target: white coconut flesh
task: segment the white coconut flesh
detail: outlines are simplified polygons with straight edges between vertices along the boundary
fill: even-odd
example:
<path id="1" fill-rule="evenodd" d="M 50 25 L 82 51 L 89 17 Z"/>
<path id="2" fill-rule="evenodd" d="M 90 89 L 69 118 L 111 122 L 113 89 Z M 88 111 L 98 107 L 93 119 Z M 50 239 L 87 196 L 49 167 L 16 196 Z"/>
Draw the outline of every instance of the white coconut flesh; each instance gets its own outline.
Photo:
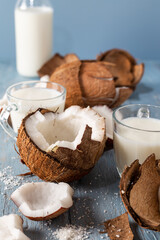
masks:
<path id="1" fill-rule="evenodd" d="M 23 221 L 21 217 L 16 214 L 12 214 L 8 215 L 5 215 L 1 217 L 0 218 L 0 239 L 3 240 L 30 240 L 30 238 L 29 238 L 23 233 L 23 229 L 22 224 L 23 226 Z"/>
<path id="2" fill-rule="evenodd" d="M 41 217 L 42 218 L 53 214 L 58 211 L 62 208 L 66 208 L 67 209 L 71 207 L 73 203 L 72 198 L 74 190 L 66 183 L 61 182 L 57 184 L 58 183 L 42 182 L 38 182 L 36 183 L 27 183 L 23 185 L 16 190 L 12 193 L 11 198 L 16 205 L 23 214 L 28 217 L 35 218 Z"/>
<path id="3" fill-rule="evenodd" d="M 96 105 L 98 106 L 94 106 L 93 109 L 103 117 L 105 118 L 106 128 L 106 138 L 114 139 L 113 138 L 113 126 L 112 113 L 113 113 L 112 109 L 111 109 L 105 105 L 100 106 Z"/>
<path id="4" fill-rule="evenodd" d="M 51 151 L 55 147 L 63 147 L 75 150 L 80 143 L 87 125 L 92 128 L 92 132 L 91 139 L 99 142 L 103 142 L 105 127 L 105 122 L 103 117 L 102 117 L 90 108 L 81 108 L 78 106 L 71 106 L 62 113 L 58 114 L 50 112 L 43 114 L 39 111 L 36 112 L 26 119 L 25 124 L 25 129 L 29 136 L 36 145 L 42 150 L 47 152 Z"/>

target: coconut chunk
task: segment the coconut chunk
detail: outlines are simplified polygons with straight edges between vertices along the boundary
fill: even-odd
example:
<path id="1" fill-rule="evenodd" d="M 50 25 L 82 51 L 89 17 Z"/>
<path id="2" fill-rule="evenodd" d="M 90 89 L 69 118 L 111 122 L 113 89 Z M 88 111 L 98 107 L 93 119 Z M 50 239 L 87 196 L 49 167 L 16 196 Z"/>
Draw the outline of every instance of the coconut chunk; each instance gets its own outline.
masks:
<path id="1" fill-rule="evenodd" d="M 106 128 L 106 139 L 108 138 L 113 139 L 113 130 L 112 115 L 113 112 L 112 109 L 111 109 L 105 105 L 97 105 L 91 108 L 96 111 L 98 113 L 103 117 L 105 118 Z"/>
<path id="2" fill-rule="evenodd" d="M 50 183 L 39 182 L 35 183 L 27 183 L 23 185 L 16 190 L 12 193 L 11 198 L 13 201 L 17 206 L 22 213 L 24 215 L 27 217 L 32 220 L 39 220 L 50 219 L 56 217 L 67 210 L 69 208 L 73 205 L 72 197 L 74 192 L 72 188 L 67 184 L 62 182 L 58 184 L 54 183 Z"/>
<path id="3" fill-rule="evenodd" d="M 23 221 L 21 217 L 15 214 L 11 214 L 9 215 L 5 215 L 1 217 L 0 218 L 0 239 L 7 240 L 30 240 L 30 238 L 29 238 L 23 233 L 23 229 L 22 224 L 23 226 Z"/>

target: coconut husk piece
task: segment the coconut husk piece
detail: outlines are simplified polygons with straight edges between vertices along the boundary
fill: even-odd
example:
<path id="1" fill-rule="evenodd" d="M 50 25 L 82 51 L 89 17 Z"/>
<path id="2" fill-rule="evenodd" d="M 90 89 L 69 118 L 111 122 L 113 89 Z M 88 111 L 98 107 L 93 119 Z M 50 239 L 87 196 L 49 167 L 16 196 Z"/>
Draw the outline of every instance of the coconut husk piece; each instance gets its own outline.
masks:
<path id="1" fill-rule="evenodd" d="M 124 50 L 120 49 L 112 49 L 110 50 L 105 52 L 101 54 L 97 57 L 97 61 L 105 61 L 110 62 L 116 64 L 114 65 L 108 65 L 108 68 L 112 74 L 115 80 L 115 85 L 119 87 L 120 86 L 124 86 L 135 87 L 135 85 L 139 82 L 143 75 L 144 71 L 144 64 L 139 64 L 139 67 L 134 67 L 138 65 L 137 64 L 136 59 L 128 52 Z"/>
<path id="2" fill-rule="evenodd" d="M 128 216 L 127 212 L 113 219 L 111 219 L 103 223 L 105 227 L 105 231 L 100 233 L 107 233 L 111 240 L 115 240 L 119 239 L 124 240 L 133 240 L 134 237 L 131 229 L 129 223 Z"/>
<path id="3" fill-rule="evenodd" d="M 160 214 L 159 209 L 158 192 L 160 184 L 160 160 L 155 160 L 155 154 L 152 154 L 146 159 L 142 165 L 140 165 L 138 160 L 134 161 L 131 166 L 126 168 L 122 174 L 120 185 L 120 189 L 121 197 L 127 210 L 134 220 L 142 227 L 157 231 L 160 231 Z"/>
<path id="4" fill-rule="evenodd" d="M 55 70 L 55 69 L 63 64 L 68 63 L 79 60 L 79 58 L 74 54 L 73 53 L 65 55 L 64 57 L 61 55 L 57 53 L 53 56 L 53 57 L 46 62 L 38 71 L 38 75 L 41 77 L 45 75 L 47 75 L 51 76 L 51 75 Z"/>
<path id="5" fill-rule="evenodd" d="M 66 88 L 67 92 L 66 99 L 66 108 L 72 105 L 75 105 L 84 106 L 84 104 L 82 98 L 81 91 L 79 83 L 79 74 L 81 63 L 81 61 L 75 61 L 73 62 L 64 64 L 57 68 L 51 76 L 50 79 L 50 81 L 58 83 L 62 85 Z"/>

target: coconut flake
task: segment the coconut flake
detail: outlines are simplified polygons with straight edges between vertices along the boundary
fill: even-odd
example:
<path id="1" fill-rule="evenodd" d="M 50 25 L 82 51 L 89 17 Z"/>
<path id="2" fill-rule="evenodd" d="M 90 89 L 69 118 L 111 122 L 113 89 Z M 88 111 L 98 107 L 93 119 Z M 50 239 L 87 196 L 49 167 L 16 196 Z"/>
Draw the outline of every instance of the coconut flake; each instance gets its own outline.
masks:
<path id="1" fill-rule="evenodd" d="M 11 214 L 9 215 L 5 215 L 1 217 L 0 218 L 0 239 L 7 240 L 30 240 L 23 232 L 23 227 L 22 229 L 23 222 L 22 218 L 19 216 L 15 214 Z"/>
<path id="2" fill-rule="evenodd" d="M 88 238 L 89 237 L 89 233 L 87 233 L 87 229 L 81 226 L 78 227 L 73 225 L 68 225 L 68 224 L 64 227 L 62 227 L 56 230 L 53 235 L 59 240 L 83 240 Z"/>
<path id="3" fill-rule="evenodd" d="M 19 177 L 13 175 L 13 170 L 11 166 L 8 166 L 1 171 L 0 172 L 0 182 L 3 183 L 4 187 L 4 191 L 13 189 L 16 185 L 17 186 L 21 185 L 22 181 L 22 179 L 23 178 Z"/>

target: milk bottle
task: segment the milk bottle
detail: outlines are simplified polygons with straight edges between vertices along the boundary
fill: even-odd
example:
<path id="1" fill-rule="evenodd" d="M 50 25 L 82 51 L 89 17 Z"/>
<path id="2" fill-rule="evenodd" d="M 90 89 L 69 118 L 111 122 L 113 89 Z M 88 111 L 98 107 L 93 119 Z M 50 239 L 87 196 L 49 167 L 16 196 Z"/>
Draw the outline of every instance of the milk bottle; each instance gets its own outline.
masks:
<path id="1" fill-rule="evenodd" d="M 53 17 L 53 9 L 47 0 L 18 0 L 15 9 L 15 28 L 16 50 L 16 60 L 17 70 L 21 75 L 31 77 L 37 76 L 37 70 L 51 57 L 52 53 Z"/>

